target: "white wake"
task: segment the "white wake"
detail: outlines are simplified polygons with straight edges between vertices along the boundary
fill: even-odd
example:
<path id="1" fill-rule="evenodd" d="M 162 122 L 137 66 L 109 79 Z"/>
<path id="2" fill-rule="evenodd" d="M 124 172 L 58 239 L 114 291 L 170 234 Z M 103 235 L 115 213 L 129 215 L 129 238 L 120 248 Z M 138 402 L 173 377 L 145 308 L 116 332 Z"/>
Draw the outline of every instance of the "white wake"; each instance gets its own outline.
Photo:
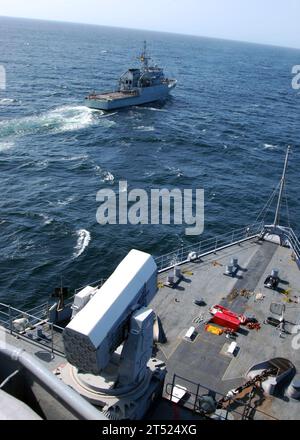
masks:
<path id="1" fill-rule="evenodd" d="M 84 229 L 79 229 L 81 230 L 76 231 L 77 237 L 77 241 L 73 255 L 74 258 L 78 258 L 84 251 L 86 249 L 90 242 L 91 238 L 90 232 Z"/>

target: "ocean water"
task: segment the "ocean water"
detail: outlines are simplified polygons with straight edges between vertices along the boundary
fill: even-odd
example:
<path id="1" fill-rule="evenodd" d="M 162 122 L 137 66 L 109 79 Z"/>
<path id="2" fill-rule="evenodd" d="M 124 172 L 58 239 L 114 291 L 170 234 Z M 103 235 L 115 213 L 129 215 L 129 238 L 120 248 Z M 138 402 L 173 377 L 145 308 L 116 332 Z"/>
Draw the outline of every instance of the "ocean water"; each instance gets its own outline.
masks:
<path id="1" fill-rule="evenodd" d="M 292 66 L 300 63 L 300 51 L 289 49 L 185 36 L 81 25 L 0 18 L 0 64 L 5 66 L 7 75 L 7 89 L 0 92 L 0 177 L 1 181 L 0 210 L 0 302 L 6 302 L 18 307 L 26 307 L 44 302 L 61 282 L 73 289 L 109 275 L 117 264 L 132 247 L 158 255 L 174 250 L 179 247 L 253 222 L 280 178 L 286 145 L 293 145 L 287 183 L 290 223 L 299 235 L 300 202 L 299 195 L 300 94 L 291 88 Z M 97 203 L 95 194 L 102 188 L 117 189 L 119 180 L 127 180 L 130 188 L 203 188 L 205 192 L 205 231 L 201 237 L 186 237 L 183 226 L 168 225 L 100 226 L 96 220 Z M 112 90 L 120 74 L 135 64 L 145 38 L 154 60 L 165 68 L 168 75 L 178 78 L 178 86 L 167 103 L 127 109 L 106 114 L 83 107 L 83 98 L 90 90 Z M 282 214 L 282 221 L 288 221 L 285 209 Z"/>

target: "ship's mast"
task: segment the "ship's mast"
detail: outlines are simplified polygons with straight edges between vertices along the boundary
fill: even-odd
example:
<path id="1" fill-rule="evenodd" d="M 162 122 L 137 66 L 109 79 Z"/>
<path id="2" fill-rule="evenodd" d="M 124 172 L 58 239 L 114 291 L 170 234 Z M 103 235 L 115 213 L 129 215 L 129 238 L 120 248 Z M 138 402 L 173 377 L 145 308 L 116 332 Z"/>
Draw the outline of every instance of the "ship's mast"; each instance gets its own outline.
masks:
<path id="1" fill-rule="evenodd" d="M 279 220 L 280 211 L 282 200 L 283 193 L 285 182 L 286 173 L 288 164 L 288 160 L 291 148 L 292 147 L 288 146 L 286 154 L 284 167 L 282 176 L 280 184 L 279 196 L 278 199 L 276 211 L 274 221 L 274 225 L 275 227 L 278 226 Z"/>
<path id="2" fill-rule="evenodd" d="M 148 42 L 144 41 L 144 45 L 142 54 L 141 55 L 140 59 L 143 64 L 144 68 L 144 70 L 147 70 L 148 68 L 148 62 L 150 59 L 151 58 L 147 56 L 147 43 Z"/>

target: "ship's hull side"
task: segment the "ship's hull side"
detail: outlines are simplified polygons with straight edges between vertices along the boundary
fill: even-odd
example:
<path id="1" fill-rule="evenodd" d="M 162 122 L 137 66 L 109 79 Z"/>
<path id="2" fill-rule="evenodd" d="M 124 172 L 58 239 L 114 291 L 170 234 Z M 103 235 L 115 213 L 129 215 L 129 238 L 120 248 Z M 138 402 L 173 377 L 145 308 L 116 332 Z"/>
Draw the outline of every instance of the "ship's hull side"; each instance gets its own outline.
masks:
<path id="1" fill-rule="evenodd" d="M 95 109 L 104 110 L 108 111 L 127 107 L 132 106 L 136 106 L 153 102 L 166 99 L 168 97 L 170 90 L 176 86 L 176 82 L 169 85 L 162 85 L 144 88 L 139 90 L 139 94 L 136 96 L 130 96 L 112 100 L 104 99 L 91 98 L 87 97 L 85 100 L 85 105 L 90 108 Z"/>

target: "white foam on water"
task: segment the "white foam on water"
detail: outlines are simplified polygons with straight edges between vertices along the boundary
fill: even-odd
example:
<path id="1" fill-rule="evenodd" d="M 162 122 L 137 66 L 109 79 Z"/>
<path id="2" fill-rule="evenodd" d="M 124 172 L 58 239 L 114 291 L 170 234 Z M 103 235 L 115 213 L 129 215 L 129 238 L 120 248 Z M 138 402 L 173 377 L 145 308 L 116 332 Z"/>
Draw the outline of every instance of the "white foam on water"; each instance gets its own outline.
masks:
<path id="1" fill-rule="evenodd" d="M 48 225 L 52 223 L 53 222 L 53 218 L 50 217 L 45 214 L 42 213 L 38 215 L 43 219 L 43 225 Z"/>
<path id="2" fill-rule="evenodd" d="M 75 197 L 73 196 L 68 197 L 67 199 L 60 201 L 62 200 L 58 200 L 57 205 L 61 206 L 65 206 L 69 204 L 73 201 Z"/>
<path id="3" fill-rule="evenodd" d="M 86 154 L 87 155 L 80 155 L 67 157 L 63 157 L 57 160 L 62 161 L 70 161 L 85 160 L 89 158 L 90 157 Z"/>
<path id="4" fill-rule="evenodd" d="M 73 255 L 74 258 L 78 258 L 84 251 L 86 249 L 90 242 L 91 238 L 90 232 L 84 229 L 79 229 L 81 230 L 76 231 L 77 237 L 77 241 Z"/>
<path id="5" fill-rule="evenodd" d="M 145 177 L 151 177 L 155 175 L 157 173 L 154 171 L 146 171 L 144 174 Z"/>
<path id="6" fill-rule="evenodd" d="M 264 146 L 264 149 L 272 149 L 270 150 L 276 149 L 279 147 L 276 145 L 268 144 L 266 143 L 262 146 Z"/>
<path id="7" fill-rule="evenodd" d="M 92 125 L 93 121 L 93 111 L 87 107 L 83 106 L 64 106 L 51 111 L 45 114 L 45 122 L 49 118 L 50 124 L 53 122 L 58 124 L 57 131 L 62 132 L 72 131 L 79 130 Z"/>
<path id="8" fill-rule="evenodd" d="M 49 164 L 49 160 L 45 159 L 46 160 L 41 160 L 36 162 L 35 165 L 37 167 L 40 169 L 45 169 L 47 168 Z"/>
<path id="9" fill-rule="evenodd" d="M 7 141 L 5 142 L 0 142 L 0 152 L 6 151 L 14 147 L 15 143 L 11 141 Z"/>
<path id="10" fill-rule="evenodd" d="M 139 106 L 135 106 L 132 108 L 139 110 L 139 109 L 152 111 L 163 112 L 168 112 L 168 110 L 164 109 L 157 108 L 153 107 Z"/>
<path id="11" fill-rule="evenodd" d="M 104 170 L 98 165 L 97 164 L 94 168 L 96 175 L 100 177 L 102 182 L 114 182 L 115 178 L 113 174 L 109 171 L 108 170 Z"/>
<path id="12" fill-rule="evenodd" d="M 167 110 L 158 108 L 150 107 L 149 110 L 154 111 L 161 112 L 165 112 L 166 113 L 169 111 Z"/>
<path id="13" fill-rule="evenodd" d="M 136 129 L 142 131 L 146 132 L 155 131 L 155 127 L 153 126 L 140 126 L 136 127 Z"/>
<path id="14" fill-rule="evenodd" d="M 101 119 L 107 118 L 113 116 L 117 114 L 118 112 L 111 113 L 107 113 L 105 114 L 102 110 L 101 112 L 102 114 Z M 99 112 L 99 110 L 96 111 Z M 112 120 L 111 122 L 113 122 Z"/>
<path id="15" fill-rule="evenodd" d="M 172 173 L 170 174 L 176 174 L 177 177 L 183 177 L 184 175 L 183 171 L 179 168 L 174 167 L 170 166 L 167 166 L 166 169 Z"/>
<path id="16" fill-rule="evenodd" d="M 113 174 L 108 171 L 104 171 L 103 174 L 103 178 L 102 178 L 104 182 L 114 182 L 115 178 Z"/>
<path id="17" fill-rule="evenodd" d="M 115 126 L 116 124 L 116 122 L 109 119 L 105 116 L 102 116 L 102 117 L 98 119 L 101 121 L 101 125 L 105 128 L 110 128 Z"/>
<path id="18" fill-rule="evenodd" d="M 18 102 L 14 99 L 8 98 L 3 98 L 1 99 L 0 100 L 0 105 L 2 106 L 9 105 L 13 103 Z"/>
<path id="19" fill-rule="evenodd" d="M 119 144 L 122 146 L 127 147 L 133 146 L 132 145 L 132 143 L 130 142 L 126 142 L 128 141 L 121 140 Z"/>
<path id="20" fill-rule="evenodd" d="M 83 106 L 63 106 L 38 115 L 34 115 L 25 117 L 0 121 L 0 138 L 3 138 L 11 136 L 19 136 L 47 131 L 58 132 L 65 132 L 79 130 L 87 127 L 91 125 L 95 122 L 95 118 L 93 116 L 93 111 L 87 107 Z"/>

